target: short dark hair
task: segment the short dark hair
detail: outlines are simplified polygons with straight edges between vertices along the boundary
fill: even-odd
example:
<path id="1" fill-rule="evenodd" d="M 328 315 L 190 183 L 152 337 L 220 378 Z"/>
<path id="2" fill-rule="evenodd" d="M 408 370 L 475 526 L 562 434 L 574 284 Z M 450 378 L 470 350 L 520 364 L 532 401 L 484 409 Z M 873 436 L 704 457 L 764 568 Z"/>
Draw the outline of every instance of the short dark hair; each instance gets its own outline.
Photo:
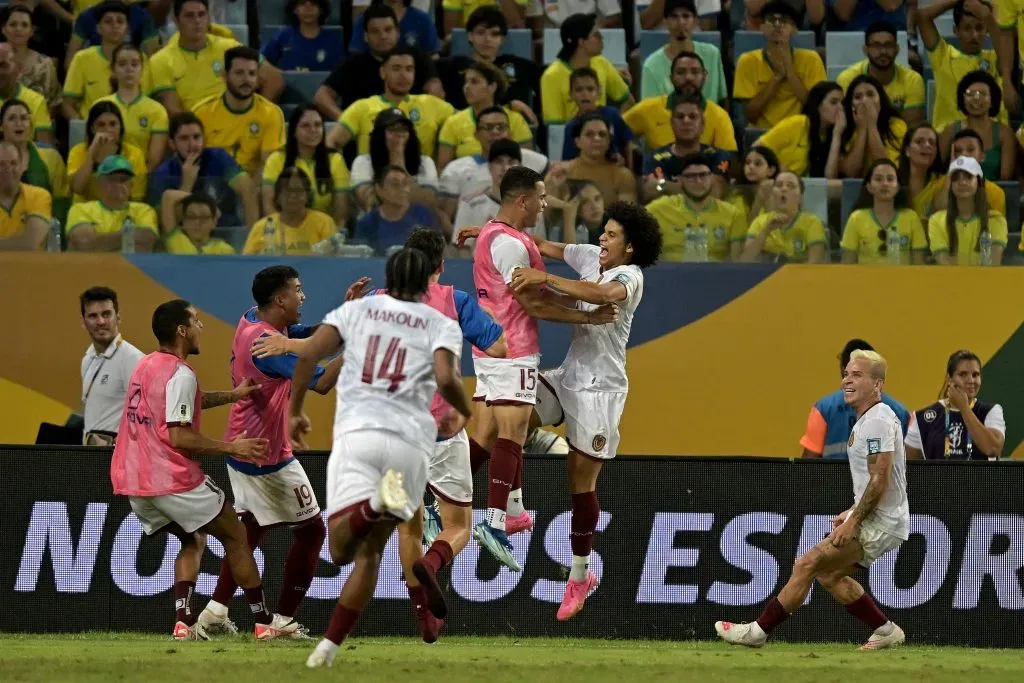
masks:
<path id="1" fill-rule="evenodd" d="M 706 66 L 701 56 L 697 53 L 684 50 L 677 54 L 673 59 L 670 66 L 670 73 L 674 71 L 677 62 L 683 59 L 693 59 L 697 61 L 701 64 L 702 69 L 706 71 Z"/>
<path id="2" fill-rule="evenodd" d="M 489 151 L 488 158 L 488 162 L 493 161 L 502 156 L 507 156 L 516 160 L 522 163 L 522 155 L 521 146 L 513 140 L 504 139 L 494 142 Z"/>
<path id="3" fill-rule="evenodd" d="M 307 0 L 287 0 L 284 10 L 284 23 L 297 27 L 299 23 L 298 18 L 295 13 L 298 6 Z M 318 19 L 318 24 L 323 26 L 329 18 L 331 13 L 331 8 L 329 0 L 308 0 L 317 5 L 320 11 Z"/>
<path id="4" fill-rule="evenodd" d="M 238 45 L 229 49 L 224 53 L 223 68 L 225 72 L 230 71 L 233 61 L 237 59 L 248 61 L 253 61 L 259 63 L 260 57 L 260 53 L 256 50 L 247 46 Z"/>
<path id="5" fill-rule="evenodd" d="M 667 19 L 675 11 L 680 9 L 690 11 L 695 17 L 698 16 L 695 0 L 665 0 L 663 12 L 663 17 Z"/>
<path id="6" fill-rule="evenodd" d="M 499 190 L 502 203 L 520 195 L 533 191 L 535 189 L 538 182 L 543 182 L 543 178 L 540 174 L 526 166 L 517 166 L 508 170 L 501 182 Z"/>
<path id="7" fill-rule="evenodd" d="M 662 248 L 663 238 L 658 221 L 642 206 L 632 202 L 615 201 L 606 208 L 606 219 L 615 221 L 621 225 L 625 234 L 626 242 L 634 248 L 630 263 L 640 268 L 646 268 L 655 264 L 659 258 Z"/>
<path id="8" fill-rule="evenodd" d="M 783 0 L 771 0 L 762 7 L 759 17 L 763 19 L 765 17 L 772 14 L 782 15 L 790 18 L 797 27 L 801 25 L 803 18 L 803 13 L 795 7 L 791 5 Z"/>
<path id="9" fill-rule="evenodd" d="M 181 128 L 187 125 L 198 125 L 203 132 L 204 128 L 202 122 L 192 111 L 182 111 L 171 116 L 169 124 L 169 137 L 173 140 Z"/>
<path id="10" fill-rule="evenodd" d="M 557 55 L 560 60 L 567 61 L 574 54 L 580 42 L 586 40 L 594 30 L 597 22 L 597 15 L 577 13 L 570 16 L 564 20 L 559 30 L 562 47 Z"/>
<path id="11" fill-rule="evenodd" d="M 487 115 L 494 114 L 499 114 L 503 116 L 507 119 L 509 118 L 508 114 L 503 107 L 497 105 L 493 105 L 484 109 L 475 117 L 478 122 L 482 117 Z"/>
<path id="12" fill-rule="evenodd" d="M 875 351 L 874 347 L 865 340 L 859 338 L 855 338 L 848 341 L 844 346 L 839 356 L 840 368 L 841 377 L 845 370 L 846 366 L 849 364 L 852 353 L 859 350 L 864 351 Z"/>
<path id="13" fill-rule="evenodd" d="M 415 68 L 416 58 L 416 54 L 413 49 L 403 44 L 399 43 L 398 45 L 384 55 L 380 65 L 386 64 L 391 58 L 398 56 L 409 56 L 413 61 Z"/>
<path id="14" fill-rule="evenodd" d="M 959 26 L 964 16 L 968 15 L 975 18 L 979 18 L 967 11 L 965 7 L 965 0 L 959 0 L 953 9 L 954 26 Z M 982 3 L 989 7 L 990 11 L 992 10 L 992 3 L 986 0 L 981 0 Z"/>
<path id="15" fill-rule="evenodd" d="M 960 363 L 966 361 L 976 361 L 979 365 L 983 365 L 980 358 L 973 352 L 967 349 L 962 349 L 953 353 L 947 361 L 946 372 L 947 377 L 952 377 Z"/>
<path id="16" fill-rule="evenodd" d="M 507 20 L 503 14 L 496 6 L 490 5 L 479 7 L 471 13 L 466 23 L 466 32 L 470 33 L 479 26 L 486 28 L 498 28 L 503 36 L 507 35 L 509 30 Z"/>
<path id="17" fill-rule="evenodd" d="M 965 128 L 955 133 L 951 141 L 951 150 L 952 148 L 952 144 L 959 140 L 970 138 L 977 141 L 982 150 L 984 150 L 984 140 L 978 132 L 972 129 L 967 129 Z"/>
<path id="18" fill-rule="evenodd" d="M 182 299 L 174 299 L 158 306 L 153 313 L 151 326 L 153 333 L 160 345 L 169 345 L 174 343 L 178 327 L 182 325 L 189 325 L 190 317 L 189 309 L 192 305 L 189 301 Z"/>
<path id="19" fill-rule="evenodd" d="M 306 204 L 307 208 L 312 206 L 314 198 L 313 185 L 308 175 L 297 167 L 293 166 L 284 168 L 274 184 L 274 205 L 280 212 L 281 208 L 280 199 L 289 181 L 296 179 L 300 181 L 307 194 L 307 200 Z"/>
<path id="20" fill-rule="evenodd" d="M 871 36 L 878 33 L 886 33 L 892 35 L 895 40 L 897 37 L 897 31 L 894 25 L 889 22 L 883 21 L 877 21 L 870 24 L 865 31 L 865 44 L 867 44 Z"/>
<path id="21" fill-rule="evenodd" d="M 254 277 L 251 288 L 253 298 L 258 308 L 263 309 L 272 302 L 274 296 L 284 288 L 288 286 L 289 281 L 299 277 L 298 271 L 289 265 L 276 265 L 265 268 L 257 273 Z"/>
<path id="22" fill-rule="evenodd" d="M 982 83 L 988 85 L 990 92 L 990 101 L 989 116 L 994 118 L 999 115 L 1002 103 L 1002 93 L 1000 85 L 990 73 L 982 70 L 975 70 L 965 75 L 958 83 L 956 93 L 958 109 L 966 115 L 965 102 L 967 88 L 976 83 Z"/>
<path id="23" fill-rule="evenodd" d="M 112 0 L 107 0 L 92 8 L 93 15 L 96 23 L 99 24 L 107 13 L 117 13 L 122 14 L 127 22 L 129 18 L 129 14 L 130 10 L 128 5 L 123 2 Z"/>
<path id="24" fill-rule="evenodd" d="M 0 10 L 0 25 L 6 24 L 14 13 L 21 13 L 26 15 L 33 26 L 35 25 L 31 9 L 23 5 L 9 5 Z"/>
<path id="25" fill-rule="evenodd" d="M 0 123 L 12 107 L 21 107 L 25 109 L 27 113 L 31 116 L 32 112 L 27 103 L 22 100 L 16 98 L 12 98 L 5 101 L 0 107 Z M 22 6 L 13 6 L 16 7 L 24 7 Z"/>
<path id="26" fill-rule="evenodd" d="M 184 5 L 190 2 L 197 2 L 201 4 L 209 10 L 209 0 L 173 0 L 173 16 L 178 17 L 183 8 Z"/>
<path id="27" fill-rule="evenodd" d="M 710 169 L 714 168 L 711 160 L 708 155 L 700 153 L 697 153 L 684 156 L 679 163 L 678 173 L 681 174 L 687 169 L 692 166 L 697 166 L 701 165 L 706 166 Z"/>
<path id="28" fill-rule="evenodd" d="M 587 66 L 588 67 L 581 67 L 576 69 L 571 73 L 569 82 L 571 91 L 576 81 L 585 78 L 592 78 L 598 85 L 600 88 L 600 80 L 596 72 L 591 67 Z"/>
<path id="29" fill-rule="evenodd" d="M 214 198 L 203 192 L 194 192 L 181 199 L 179 204 L 183 218 L 188 208 L 194 205 L 202 205 L 209 208 L 213 217 L 217 218 L 218 207 Z"/>
<path id="30" fill-rule="evenodd" d="M 401 173 L 405 175 L 409 175 L 408 171 L 403 167 L 395 165 L 386 165 L 374 170 L 374 185 L 382 185 L 387 176 L 392 172 Z"/>
<path id="31" fill-rule="evenodd" d="M 382 2 L 378 3 L 374 2 L 364 11 L 362 15 L 364 19 L 364 32 L 368 30 L 370 21 L 377 19 L 391 19 L 395 26 L 398 27 L 398 22 L 397 15 L 391 7 Z"/>
<path id="32" fill-rule="evenodd" d="M 582 116 L 579 116 L 570 124 L 566 133 L 574 139 L 581 135 L 586 124 L 596 121 L 603 123 L 607 128 L 610 134 L 614 133 L 611 123 L 598 111 L 592 111 Z M 610 157 L 614 152 L 614 139 L 610 139 L 608 154 Z"/>
<path id="33" fill-rule="evenodd" d="M 410 234 L 405 243 L 406 248 L 419 250 L 426 256 L 432 273 L 437 271 L 441 266 L 447 245 L 447 241 L 443 233 L 436 229 L 420 227 Z"/>
<path id="34" fill-rule="evenodd" d="M 97 302 L 108 301 L 112 302 L 115 313 L 119 312 L 119 305 L 116 292 L 111 288 L 104 286 L 93 286 L 84 291 L 80 296 L 80 306 L 81 314 L 84 318 L 85 308 L 87 304 Z"/>
<path id="35" fill-rule="evenodd" d="M 436 271 L 429 268 L 429 260 L 425 253 L 417 249 L 405 247 L 390 256 L 386 263 L 386 279 L 385 286 L 389 294 L 395 298 L 403 300 L 414 300 L 416 296 L 424 294 L 427 290 L 430 276 Z"/>

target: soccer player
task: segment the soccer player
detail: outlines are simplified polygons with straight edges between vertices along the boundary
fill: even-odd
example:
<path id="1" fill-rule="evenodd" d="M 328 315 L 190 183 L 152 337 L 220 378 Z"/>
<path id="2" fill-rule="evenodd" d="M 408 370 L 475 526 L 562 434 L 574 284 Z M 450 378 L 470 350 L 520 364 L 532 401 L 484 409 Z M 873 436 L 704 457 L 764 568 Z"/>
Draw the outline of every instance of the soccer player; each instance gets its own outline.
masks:
<path id="1" fill-rule="evenodd" d="M 532 528 L 532 520 L 522 504 L 522 451 L 536 398 L 539 360 L 538 319 L 567 323 L 602 325 L 613 322 L 617 315 L 616 307 L 610 304 L 591 310 L 567 309 L 545 291 L 535 288 L 514 293 L 509 287 L 515 270 L 524 266 L 544 271 L 542 256 L 533 239 L 525 230 L 536 223 L 546 206 L 546 193 L 542 177 L 530 168 L 514 167 L 507 171 L 500 185 L 501 206 L 496 216 L 484 226 L 477 237 L 474 252 L 473 276 L 480 304 L 505 330 L 508 347 L 507 358 L 489 358 L 477 349 L 473 350 L 477 384 L 474 400 L 483 400 L 486 405 L 479 411 L 476 442 L 490 453 L 487 519 L 474 528 L 474 537 L 503 564 L 515 572 L 522 569 L 513 555 L 507 534 Z"/>
<path id="2" fill-rule="evenodd" d="M 275 619 L 266 609 L 260 576 L 242 526 L 227 503 L 225 494 L 202 470 L 195 457 L 228 453 L 238 461 L 256 464 L 267 460 L 267 439 L 238 437 L 230 442 L 209 439 L 200 432 L 201 410 L 239 401 L 260 388 L 248 380 L 229 392 L 202 393 L 193 370 L 186 361 L 188 356 L 199 353 L 199 342 L 203 326 L 194 307 L 188 301 L 178 299 L 159 305 L 153 313 L 152 328 L 160 349 L 142 358 L 131 376 L 111 463 L 111 478 L 114 494 L 129 496 L 129 503 L 147 535 L 165 532 L 175 535 L 182 544 L 175 562 L 175 594 L 176 622 L 173 633 L 174 640 L 199 640 L 208 637 L 190 607 L 207 533 L 223 543 L 226 559 L 237 582 L 242 586 L 257 624 L 269 624 Z"/>
<path id="3" fill-rule="evenodd" d="M 252 293 L 256 306 L 245 312 L 238 324 L 232 346 L 231 366 L 233 383 L 238 386 L 247 381 L 260 386 L 251 396 L 232 405 L 225 439 L 229 440 L 243 434 L 266 438 L 269 445 L 267 461 L 255 465 L 227 456 L 226 462 L 236 509 L 245 528 L 249 547 L 256 548 L 265 534 L 274 526 L 285 525 L 292 527 L 293 542 L 286 559 L 277 611 L 271 624 L 256 626 L 256 637 L 262 640 L 280 637 L 302 637 L 306 632 L 294 618 L 300 603 L 311 583 L 326 533 L 315 494 L 302 466 L 294 456 L 288 433 L 288 403 L 297 356 L 292 354 L 265 358 L 253 358 L 251 348 L 255 339 L 272 335 L 299 338 L 308 337 L 317 328 L 299 323 L 305 298 L 298 272 L 290 266 L 276 265 L 257 272 L 252 284 Z M 237 629 L 228 616 L 228 606 L 237 586 L 226 560 L 222 564 L 214 595 L 198 619 L 208 633 L 236 633 Z M 328 394 L 337 382 L 341 360 L 339 356 L 324 367 L 316 367 L 308 386 L 319 394 Z"/>
<path id="4" fill-rule="evenodd" d="M 572 504 L 570 536 L 572 566 L 557 619 L 564 621 L 579 613 L 589 592 L 597 586 L 597 578 L 589 569 L 589 560 L 600 511 L 596 487 L 603 462 L 614 459 L 619 439 L 618 427 L 627 396 L 626 347 L 634 314 L 643 295 L 643 269 L 655 264 L 660 254 L 663 239 L 656 218 L 635 203 L 613 202 L 607 209 L 607 220 L 599 245 L 567 244 L 536 240 L 542 256 L 567 262 L 580 276 L 580 280 L 567 279 L 532 268 L 519 268 L 512 274 L 512 289 L 519 294 L 542 285 L 580 301 L 583 311 L 591 311 L 602 305 L 615 304 L 620 312 L 614 325 L 574 325 L 568 353 L 559 368 L 540 375 L 535 413 L 541 425 L 565 424 L 569 450 L 567 468 Z"/>
<path id="5" fill-rule="evenodd" d="M 805 600 L 815 579 L 853 615 L 874 631 L 861 650 L 877 650 L 902 644 L 906 640 L 903 630 L 884 615 L 861 585 L 850 576 L 857 568 L 867 568 L 878 558 L 901 545 L 909 537 L 909 510 L 906 492 L 906 468 L 903 432 L 899 418 L 882 400 L 882 390 L 886 377 L 886 362 L 876 351 L 853 351 L 844 372 L 842 387 L 845 402 L 855 411 L 857 418 L 850 437 L 848 456 L 853 483 L 854 506 L 834 517 L 832 533 L 795 561 L 791 577 L 778 596 L 771 599 L 755 622 L 738 624 L 720 621 L 714 623 L 718 636 L 729 643 L 757 647 L 762 646 L 771 632 L 791 615 Z"/>
<path id="6" fill-rule="evenodd" d="M 344 362 L 338 387 L 333 446 L 327 470 L 327 505 L 329 516 L 329 546 L 332 559 L 339 567 L 354 561 L 354 566 L 340 594 L 326 634 L 305 662 L 309 668 L 331 666 L 340 643 L 348 636 L 375 589 L 382 551 L 396 525 L 417 515 L 428 478 L 428 465 L 437 435 L 452 437 L 461 431 L 471 411 L 456 368 L 463 338 L 457 323 L 423 302 L 432 272 L 426 255 L 417 250 L 405 248 L 391 256 L 386 263 L 386 294 L 349 301 L 328 314 L 305 347 L 295 368 L 291 407 L 293 438 L 303 430 L 302 404 L 317 360 L 344 348 Z M 442 620 L 446 614 L 445 598 L 437 586 L 426 585 L 427 601 L 434 616 Z M 436 390 L 455 408 L 437 426 L 429 409 Z"/>

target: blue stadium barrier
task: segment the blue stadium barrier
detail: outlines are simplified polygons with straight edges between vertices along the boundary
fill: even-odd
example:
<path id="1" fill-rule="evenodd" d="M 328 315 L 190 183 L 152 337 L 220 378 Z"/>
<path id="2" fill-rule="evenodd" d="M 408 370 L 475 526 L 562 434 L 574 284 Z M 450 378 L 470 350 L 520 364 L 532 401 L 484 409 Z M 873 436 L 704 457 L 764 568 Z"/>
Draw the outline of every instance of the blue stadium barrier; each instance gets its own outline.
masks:
<path id="1" fill-rule="evenodd" d="M 245 24 L 226 24 L 225 27 L 229 29 L 233 34 L 238 42 L 244 45 L 249 45 L 249 27 Z"/>
<path id="2" fill-rule="evenodd" d="M 739 56 L 745 53 L 761 49 L 765 46 L 766 40 L 763 34 L 759 31 L 737 31 L 735 35 L 733 54 L 734 61 L 739 59 Z M 815 40 L 814 33 L 810 31 L 799 31 L 793 39 L 792 43 L 793 47 L 807 49 L 815 49 Z"/>
<path id="3" fill-rule="evenodd" d="M 266 45 L 278 31 L 285 27 L 284 25 L 267 25 L 261 24 L 259 32 L 260 40 L 260 46 Z M 323 26 L 324 32 L 335 35 L 335 39 L 341 43 L 344 51 L 345 47 L 344 39 L 344 31 L 343 27 L 337 26 Z"/>
<path id="4" fill-rule="evenodd" d="M 547 125 L 547 134 L 548 156 L 550 161 L 561 161 L 566 130 L 566 125 Z"/>
<path id="5" fill-rule="evenodd" d="M 329 75 L 329 72 L 290 72 L 284 72 L 285 89 L 281 97 L 281 102 L 287 104 L 300 104 L 306 102 L 312 103 L 318 88 Z"/>
<path id="6" fill-rule="evenodd" d="M 624 29 L 601 29 L 604 42 L 604 50 L 603 55 L 616 66 L 627 66 L 627 51 L 625 33 Z M 559 29 L 549 28 L 544 31 L 543 54 L 543 60 L 545 65 L 553 63 L 557 59 L 557 55 L 562 46 Z"/>
<path id="7" fill-rule="evenodd" d="M 510 29 L 502 44 L 500 54 L 509 54 L 518 56 L 532 61 L 532 32 L 528 29 Z M 452 41 L 451 46 L 452 54 L 456 56 L 469 56 L 471 51 L 466 30 L 458 27 L 452 31 Z"/>
<path id="8" fill-rule="evenodd" d="M 827 61 L 826 68 L 839 67 L 843 69 L 866 58 L 863 51 L 865 38 L 863 31 L 853 32 L 827 31 L 825 37 L 825 44 Z M 897 42 L 900 51 L 896 60 L 900 65 L 909 66 L 908 55 L 908 40 L 906 31 L 898 31 L 897 36 Z"/>
<path id="9" fill-rule="evenodd" d="M 828 223 L 828 182 L 827 178 L 804 178 L 804 189 L 803 210 L 811 213 L 820 218 L 825 226 L 828 243 L 825 248 L 831 249 L 831 232 Z"/>
<path id="10" fill-rule="evenodd" d="M 840 211 L 841 222 L 840 233 L 841 234 L 850 215 L 853 211 L 857 201 L 860 195 L 863 182 L 861 179 L 843 179 L 842 184 Z"/>
<path id="11" fill-rule="evenodd" d="M 645 61 L 648 57 L 663 46 L 668 43 L 668 35 L 667 30 L 655 30 L 651 31 L 641 31 L 640 36 L 639 45 L 641 57 L 641 62 Z M 713 44 L 721 50 L 722 38 L 720 32 L 716 31 L 696 32 L 692 36 L 694 41 Z"/>

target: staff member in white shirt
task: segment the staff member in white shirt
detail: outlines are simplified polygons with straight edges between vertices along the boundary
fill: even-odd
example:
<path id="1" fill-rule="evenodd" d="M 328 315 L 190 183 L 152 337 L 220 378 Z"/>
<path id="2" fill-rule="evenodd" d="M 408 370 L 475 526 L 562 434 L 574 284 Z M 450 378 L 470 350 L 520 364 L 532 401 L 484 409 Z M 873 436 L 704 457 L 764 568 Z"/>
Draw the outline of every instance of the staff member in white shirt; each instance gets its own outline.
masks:
<path id="1" fill-rule="evenodd" d="M 82 409 L 84 417 L 84 445 L 110 446 L 114 444 L 131 374 L 144 354 L 137 348 L 123 339 L 119 331 L 120 316 L 116 292 L 108 287 L 96 286 L 88 289 L 80 295 L 80 306 L 83 326 L 93 342 L 87 349 L 81 363 L 82 387 Z"/>

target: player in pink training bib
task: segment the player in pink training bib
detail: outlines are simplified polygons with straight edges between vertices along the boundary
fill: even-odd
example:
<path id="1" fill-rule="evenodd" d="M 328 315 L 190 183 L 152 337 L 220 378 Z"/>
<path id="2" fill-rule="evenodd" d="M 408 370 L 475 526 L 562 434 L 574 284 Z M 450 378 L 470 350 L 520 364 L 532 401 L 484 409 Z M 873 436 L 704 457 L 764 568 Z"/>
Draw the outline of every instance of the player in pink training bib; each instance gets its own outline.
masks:
<path id="1" fill-rule="evenodd" d="M 258 465 L 227 457 L 226 462 L 237 511 L 245 528 L 250 548 L 258 547 L 263 537 L 272 527 L 287 526 L 292 530 L 293 542 L 286 559 L 275 620 L 271 625 L 258 627 L 258 638 L 303 637 L 306 631 L 294 617 L 315 573 L 326 532 L 316 497 L 302 466 L 294 457 L 289 437 L 289 407 L 296 356 L 292 353 L 263 359 L 253 356 L 251 349 L 256 339 L 272 336 L 307 338 L 316 328 L 299 323 L 305 298 L 298 272 L 290 266 L 276 265 L 262 270 L 254 277 L 251 290 L 256 306 L 248 310 L 239 320 L 233 342 L 231 360 L 232 381 L 237 385 L 247 381 L 260 385 L 260 389 L 232 406 L 225 438 L 229 440 L 242 433 L 265 438 L 270 442 L 267 461 Z M 237 632 L 228 615 L 228 606 L 237 587 L 226 559 L 222 564 L 214 595 L 198 618 L 208 634 Z M 340 356 L 325 367 L 317 367 L 308 388 L 322 394 L 330 392 L 337 380 L 341 361 Z"/>
<path id="2" fill-rule="evenodd" d="M 274 618 L 266 609 L 260 576 L 241 524 L 228 506 L 224 492 L 205 475 L 195 458 L 202 455 L 219 455 L 227 453 L 242 461 L 257 463 L 266 460 L 267 439 L 240 436 L 230 442 L 208 439 L 199 431 L 201 410 L 242 400 L 260 387 L 247 380 L 230 392 L 202 393 L 195 374 L 185 359 L 198 352 L 202 326 L 195 309 L 189 302 L 179 299 L 160 304 L 153 313 L 152 328 L 160 349 L 144 357 L 132 373 L 111 462 L 111 480 L 115 494 L 129 496 L 131 507 L 147 535 L 167 532 L 177 537 L 182 544 L 175 562 L 175 594 L 176 622 L 173 633 L 174 640 L 205 640 L 207 635 L 190 608 L 207 533 L 221 541 L 236 581 L 241 585 L 258 624 L 269 624 Z"/>

